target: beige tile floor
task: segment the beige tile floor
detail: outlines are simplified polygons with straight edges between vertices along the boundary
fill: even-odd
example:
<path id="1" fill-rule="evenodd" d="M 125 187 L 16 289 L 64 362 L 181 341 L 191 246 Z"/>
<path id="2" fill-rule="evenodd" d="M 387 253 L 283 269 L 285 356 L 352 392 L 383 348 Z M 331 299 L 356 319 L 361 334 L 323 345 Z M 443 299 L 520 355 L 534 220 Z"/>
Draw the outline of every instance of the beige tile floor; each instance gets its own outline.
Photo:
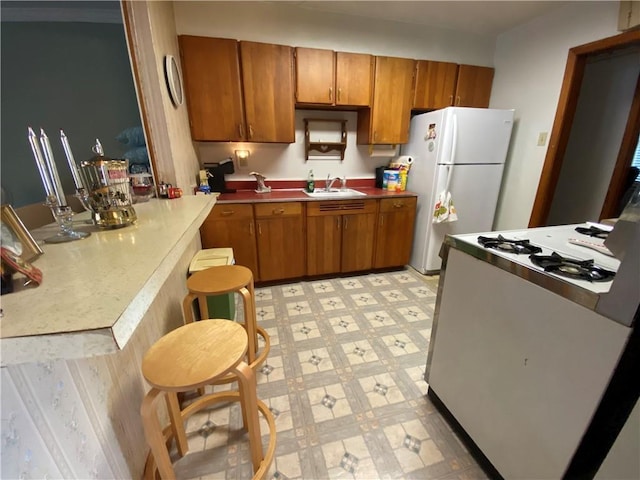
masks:
<path id="1" fill-rule="evenodd" d="M 437 289 L 438 277 L 425 277 L 408 268 L 402 271 L 294 283 L 256 289 L 258 322 L 270 333 L 272 347 L 269 356 L 258 374 L 258 394 L 275 415 L 277 428 L 276 457 L 267 479 L 474 479 L 487 477 L 426 396 L 427 386 L 423 378 Z M 178 478 L 227 479 L 248 479 L 252 473 L 238 405 L 234 404 L 200 412 L 188 420 L 190 453 L 175 464 Z M 228 385 L 214 388 L 223 391 Z"/>

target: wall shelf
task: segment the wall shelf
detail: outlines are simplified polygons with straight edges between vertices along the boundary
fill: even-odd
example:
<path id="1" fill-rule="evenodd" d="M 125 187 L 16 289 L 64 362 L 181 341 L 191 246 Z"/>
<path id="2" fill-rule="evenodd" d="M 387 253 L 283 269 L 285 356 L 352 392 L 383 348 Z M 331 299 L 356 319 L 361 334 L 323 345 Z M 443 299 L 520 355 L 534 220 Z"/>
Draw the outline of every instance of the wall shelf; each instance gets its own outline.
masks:
<path id="1" fill-rule="evenodd" d="M 314 151 L 319 153 L 313 158 L 330 158 L 339 157 L 341 161 L 344 160 L 344 155 L 347 143 L 346 120 L 320 119 L 309 119 L 305 118 L 305 160 L 309 160 L 310 152 Z"/>

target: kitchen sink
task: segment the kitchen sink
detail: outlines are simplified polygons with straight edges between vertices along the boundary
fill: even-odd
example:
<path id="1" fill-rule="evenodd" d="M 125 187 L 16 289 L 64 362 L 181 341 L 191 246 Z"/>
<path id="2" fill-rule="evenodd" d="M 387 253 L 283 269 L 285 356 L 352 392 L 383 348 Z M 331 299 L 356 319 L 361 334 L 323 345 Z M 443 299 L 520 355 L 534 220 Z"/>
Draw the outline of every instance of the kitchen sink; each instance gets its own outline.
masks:
<path id="1" fill-rule="evenodd" d="M 329 191 L 323 188 L 317 188 L 312 192 L 308 192 L 305 190 L 303 190 L 305 194 L 311 197 L 320 198 L 337 198 L 357 196 L 362 196 L 366 194 L 359 191 L 347 188 L 343 189 L 333 188 L 329 189 Z"/>

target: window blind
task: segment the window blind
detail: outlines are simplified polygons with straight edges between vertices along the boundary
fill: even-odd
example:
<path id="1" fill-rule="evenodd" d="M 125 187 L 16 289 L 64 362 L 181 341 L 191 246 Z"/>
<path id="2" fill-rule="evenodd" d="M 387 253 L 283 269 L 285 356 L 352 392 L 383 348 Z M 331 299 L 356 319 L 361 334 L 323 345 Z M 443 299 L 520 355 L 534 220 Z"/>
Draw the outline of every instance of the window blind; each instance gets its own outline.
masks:
<path id="1" fill-rule="evenodd" d="M 640 169 L 640 136 L 638 141 L 631 165 Z M 640 174 L 638 174 L 637 178 L 636 176 L 636 181 L 640 181 Z"/>

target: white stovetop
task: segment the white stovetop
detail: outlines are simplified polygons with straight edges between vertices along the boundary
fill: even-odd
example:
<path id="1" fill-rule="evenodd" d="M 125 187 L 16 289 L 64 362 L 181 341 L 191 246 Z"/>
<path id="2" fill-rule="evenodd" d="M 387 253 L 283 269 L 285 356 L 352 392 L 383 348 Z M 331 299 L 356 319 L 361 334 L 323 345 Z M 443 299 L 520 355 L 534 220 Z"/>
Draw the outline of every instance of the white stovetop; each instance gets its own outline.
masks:
<path id="1" fill-rule="evenodd" d="M 477 241 L 478 236 L 497 237 L 499 234 L 508 239 L 519 240 L 529 240 L 531 244 L 543 248 L 539 255 L 550 255 L 553 251 L 565 257 L 582 260 L 593 259 L 596 265 L 612 271 L 617 271 L 621 262 L 613 257 L 598 252 L 593 249 L 569 243 L 568 238 L 575 238 L 603 245 L 603 240 L 575 232 L 575 227 L 588 227 L 589 224 L 579 224 L 516 230 L 486 232 L 480 233 L 457 235 L 452 236 L 458 240 L 484 248 Z M 613 281 L 601 282 L 590 282 L 585 280 L 573 279 L 554 274 L 547 273 L 559 279 L 598 294 L 608 292 Z M 543 269 L 532 262 L 527 254 L 517 254 L 490 248 L 491 253 L 536 270 L 543 271 Z"/>

